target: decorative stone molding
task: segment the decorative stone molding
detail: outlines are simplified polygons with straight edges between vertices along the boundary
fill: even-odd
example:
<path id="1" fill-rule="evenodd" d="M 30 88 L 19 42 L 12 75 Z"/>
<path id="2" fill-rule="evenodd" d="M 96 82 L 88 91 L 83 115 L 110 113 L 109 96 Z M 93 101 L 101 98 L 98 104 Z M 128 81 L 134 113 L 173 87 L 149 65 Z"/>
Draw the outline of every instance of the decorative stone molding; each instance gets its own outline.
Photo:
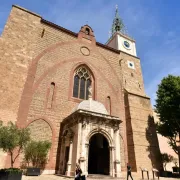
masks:
<path id="1" fill-rule="evenodd" d="M 87 148 L 89 148 L 89 144 L 86 143 L 85 146 Z"/>
<path id="2" fill-rule="evenodd" d="M 79 161 L 84 162 L 86 159 L 83 157 L 81 157 L 80 156 Z"/>
<path id="3" fill-rule="evenodd" d="M 105 130 L 99 127 L 98 127 L 94 129 L 87 135 L 86 141 L 87 143 L 85 144 L 88 144 L 89 141 L 93 135 L 97 133 L 101 133 L 108 141 L 110 147 L 114 147 L 114 142 L 110 134 Z"/>
<path id="4" fill-rule="evenodd" d="M 120 164 L 120 161 L 119 160 L 115 160 L 116 165 L 117 164 Z"/>
<path id="5" fill-rule="evenodd" d="M 119 131 L 119 126 L 122 121 L 117 117 L 109 115 L 109 114 L 91 111 L 85 110 L 87 109 L 82 109 L 80 108 L 75 111 L 71 114 L 62 122 L 62 126 L 64 130 L 63 134 L 66 140 L 66 144 L 61 146 L 70 146 L 70 148 L 69 152 L 71 152 L 70 157 L 73 156 L 71 159 L 76 157 L 76 162 L 79 162 L 81 168 L 85 174 L 88 174 L 88 168 L 90 141 L 91 137 L 95 135 L 95 134 L 99 134 L 103 135 L 106 139 L 108 143 L 109 147 L 110 158 L 109 161 L 109 174 L 112 176 L 116 175 L 115 174 L 115 169 L 113 168 L 117 167 L 120 172 L 120 164 L 119 162 L 115 163 L 115 156 L 117 161 L 121 159 L 116 157 L 118 157 L 116 153 L 121 153 L 116 150 L 115 151 L 115 147 L 120 150 L 120 147 L 118 148 L 116 143 L 119 141 L 115 140 L 117 139 L 117 134 L 119 134 L 118 129 Z M 75 165 L 74 162 L 69 161 L 73 164 L 67 164 L 68 169 L 66 173 L 66 174 L 70 174 L 70 172 Z M 70 137 L 72 138 L 73 136 L 73 141 L 72 145 L 74 145 L 74 143 L 77 143 L 77 151 L 75 154 L 76 148 L 76 144 L 74 150 L 72 150 L 72 149 L 70 141 L 71 141 Z M 75 134 L 77 129 L 78 135 L 74 136 L 74 132 Z M 115 138 L 114 134 L 116 134 L 116 138 Z M 64 158 L 64 155 L 61 157 Z"/>
<path id="6" fill-rule="evenodd" d="M 82 128 L 85 128 L 87 123 L 87 121 L 86 120 L 82 120 Z"/>
<path id="7" fill-rule="evenodd" d="M 78 39 L 84 41 L 88 43 L 91 43 L 95 44 L 96 42 L 95 38 L 94 33 L 91 27 L 87 25 L 85 25 L 82 27 L 81 28 L 78 34 Z"/>
<path id="8" fill-rule="evenodd" d="M 113 127 L 114 132 L 118 131 L 119 129 L 119 124 L 114 124 Z"/>
<path id="9" fill-rule="evenodd" d="M 90 50 L 86 47 L 84 46 L 80 48 L 81 53 L 85 56 L 89 56 L 90 54 Z"/>
<path id="10" fill-rule="evenodd" d="M 111 151 L 115 150 L 115 147 L 113 146 L 109 146 L 109 148 Z"/>
<path id="11" fill-rule="evenodd" d="M 72 143 L 72 140 L 74 136 L 74 132 L 69 128 L 70 129 L 65 129 L 62 136 L 63 139 L 69 138 L 71 143 Z"/>
<path id="12" fill-rule="evenodd" d="M 102 132 L 100 131 L 102 130 L 100 126 L 98 126 L 97 130 L 98 128 L 98 132 Z"/>

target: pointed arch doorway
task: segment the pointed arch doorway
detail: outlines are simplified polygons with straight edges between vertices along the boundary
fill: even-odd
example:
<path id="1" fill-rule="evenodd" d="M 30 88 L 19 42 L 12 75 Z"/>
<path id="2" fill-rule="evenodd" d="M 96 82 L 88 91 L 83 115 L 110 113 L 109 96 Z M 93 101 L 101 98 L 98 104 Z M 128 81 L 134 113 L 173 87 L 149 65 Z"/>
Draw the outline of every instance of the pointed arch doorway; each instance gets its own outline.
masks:
<path id="1" fill-rule="evenodd" d="M 110 157 L 109 144 L 107 139 L 102 134 L 98 133 L 96 134 L 95 134 L 90 138 L 89 145 L 90 145 L 89 148 L 88 166 L 88 174 L 100 174 L 109 175 L 110 169 Z"/>

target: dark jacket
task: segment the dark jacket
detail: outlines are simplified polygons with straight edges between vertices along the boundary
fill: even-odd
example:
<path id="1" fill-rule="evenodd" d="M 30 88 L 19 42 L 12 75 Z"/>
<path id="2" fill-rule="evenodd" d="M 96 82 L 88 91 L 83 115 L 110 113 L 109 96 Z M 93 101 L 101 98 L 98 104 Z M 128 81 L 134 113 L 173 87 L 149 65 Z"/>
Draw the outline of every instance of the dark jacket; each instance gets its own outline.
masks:
<path id="1" fill-rule="evenodd" d="M 130 175 L 131 173 L 131 166 L 127 166 L 127 171 Z"/>

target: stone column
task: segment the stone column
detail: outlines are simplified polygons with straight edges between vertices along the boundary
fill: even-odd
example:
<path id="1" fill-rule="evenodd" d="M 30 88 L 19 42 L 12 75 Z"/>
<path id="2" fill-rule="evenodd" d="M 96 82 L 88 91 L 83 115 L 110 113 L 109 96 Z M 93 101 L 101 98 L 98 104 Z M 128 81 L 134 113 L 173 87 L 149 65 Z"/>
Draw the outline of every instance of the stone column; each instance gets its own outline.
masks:
<path id="1" fill-rule="evenodd" d="M 73 143 L 71 139 L 70 141 L 69 153 L 69 157 L 67 165 L 67 169 L 66 174 L 67 176 L 71 176 L 71 171 L 72 157 Z"/>
<path id="2" fill-rule="evenodd" d="M 64 148 L 65 141 L 64 137 L 62 137 L 61 142 L 61 148 L 59 160 L 59 168 L 58 173 L 60 174 L 64 174 L 65 173 L 64 170 L 64 164 L 63 166 L 64 162 L 64 152 L 65 146 Z"/>
<path id="3" fill-rule="evenodd" d="M 86 173 L 86 153 L 85 140 L 86 132 L 86 128 L 85 119 L 82 123 L 81 136 L 81 155 L 79 161 L 80 159 L 80 166 L 82 170 L 83 173 Z"/>
<path id="4" fill-rule="evenodd" d="M 110 151 L 110 174 L 109 172 L 110 176 L 114 177 L 115 176 L 114 167 L 114 147 L 109 147 Z"/>
<path id="5" fill-rule="evenodd" d="M 81 138 L 82 128 L 82 124 L 81 120 L 79 120 L 78 125 L 78 133 L 77 137 L 78 135 L 77 140 L 77 150 L 76 163 L 79 163 L 80 155 L 81 151 L 80 146 L 81 148 Z"/>
<path id="6" fill-rule="evenodd" d="M 88 175 L 88 162 L 89 158 L 88 160 L 89 156 L 89 144 L 85 144 L 86 150 L 86 156 L 85 169 L 85 174 Z"/>
<path id="7" fill-rule="evenodd" d="M 120 177 L 121 170 L 120 159 L 120 142 L 119 133 L 119 129 L 115 131 L 115 148 L 116 146 L 115 151 L 115 175 L 116 177 Z"/>

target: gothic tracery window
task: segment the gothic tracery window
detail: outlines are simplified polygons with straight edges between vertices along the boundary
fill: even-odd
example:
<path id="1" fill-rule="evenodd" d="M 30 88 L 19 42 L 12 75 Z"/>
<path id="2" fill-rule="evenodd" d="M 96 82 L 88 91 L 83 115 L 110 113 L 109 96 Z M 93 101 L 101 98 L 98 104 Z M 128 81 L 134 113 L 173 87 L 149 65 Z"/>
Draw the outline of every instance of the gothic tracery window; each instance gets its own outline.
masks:
<path id="1" fill-rule="evenodd" d="M 73 97 L 75 97 L 81 99 L 88 99 L 88 89 L 91 84 L 92 80 L 91 74 L 88 69 L 84 66 L 80 66 L 80 67 L 76 69 L 74 76 L 74 82 L 73 93 Z"/>

